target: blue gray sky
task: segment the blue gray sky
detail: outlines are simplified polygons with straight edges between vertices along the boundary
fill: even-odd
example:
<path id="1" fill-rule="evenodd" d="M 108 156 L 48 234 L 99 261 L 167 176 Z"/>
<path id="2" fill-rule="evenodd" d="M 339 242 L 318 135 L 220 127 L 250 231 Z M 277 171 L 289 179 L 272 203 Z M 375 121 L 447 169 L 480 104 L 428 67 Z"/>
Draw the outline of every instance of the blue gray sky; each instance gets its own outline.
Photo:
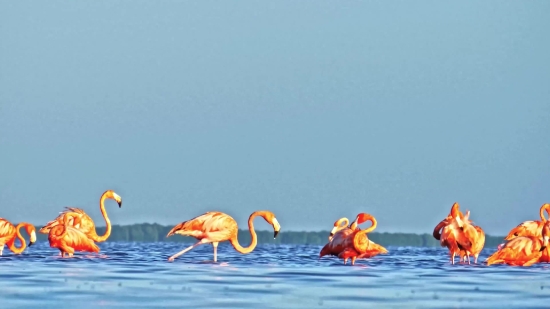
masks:
<path id="1" fill-rule="evenodd" d="M 125 201 L 121 210 L 111 201 L 106 206 L 114 225 L 147 222 L 174 224 L 211 210 L 225 211 L 243 225 L 252 211 L 262 209 L 273 210 L 285 230 L 326 230 L 341 216 L 352 218 L 359 212 L 372 213 L 378 220 L 378 231 L 430 232 L 456 201 L 472 212 L 472 219 L 490 234 L 503 234 L 523 220 L 537 219 L 539 206 L 550 201 L 550 36 L 550 1 L 337 1 L 49 1 L 0 1 L 0 216 L 16 222 L 27 221 L 40 225 L 54 218 L 65 206 L 82 207 L 103 226 L 97 203 L 102 192 L 113 188 Z M 268 229 L 267 223 L 257 221 L 258 229 Z"/>

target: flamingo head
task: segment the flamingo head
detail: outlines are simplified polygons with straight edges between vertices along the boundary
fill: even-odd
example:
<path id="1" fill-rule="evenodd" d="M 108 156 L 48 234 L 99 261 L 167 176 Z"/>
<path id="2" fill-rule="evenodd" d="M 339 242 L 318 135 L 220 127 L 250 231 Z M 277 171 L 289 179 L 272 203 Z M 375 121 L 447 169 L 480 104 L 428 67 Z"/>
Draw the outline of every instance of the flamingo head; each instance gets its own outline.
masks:
<path id="1" fill-rule="evenodd" d="M 365 213 L 359 213 L 356 218 L 356 222 L 357 224 L 361 224 L 369 220 L 371 220 L 372 216 L 372 215 Z"/>
<path id="2" fill-rule="evenodd" d="M 119 207 L 120 209 L 122 205 L 122 198 L 116 193 L 112 190 L 107 190 L 103 195 L 107 198 L 113 199 L 118 203 Z"/>
<path id="3" fill-rule="evenodd" d="M 274 232 L 274 239 L 275 239 L 280 231 L 281 227 L 278 221 L 273 213 L 269 211 L 263 211 L 261 214 L 261 215 L 267 222 L 273 226 Z"/>
<path id="4" fill-rule="evenodd" d="M 29 246 L 30 246 L 36 242 L 36 232 L 35 227 L 31 224 L 26 223 L 25 226 L 25 228 L 27 232 L 30 236 Z"/>

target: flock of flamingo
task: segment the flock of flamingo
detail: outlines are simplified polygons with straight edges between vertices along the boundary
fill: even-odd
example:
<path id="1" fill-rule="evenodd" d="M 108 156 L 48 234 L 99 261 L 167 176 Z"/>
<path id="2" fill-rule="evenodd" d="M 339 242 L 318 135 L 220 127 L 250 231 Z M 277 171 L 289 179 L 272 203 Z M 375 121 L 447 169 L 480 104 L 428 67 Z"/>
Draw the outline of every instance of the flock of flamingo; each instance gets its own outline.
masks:
<path id="1" fill-rule="evenodd" d="M 103 236 L 97 235 L 94 221 L 80 208 L 68 207 L 55 218 L 39 230 L 40 233 L 47 234 L 50 247 L 59 249 L 61 257 L 72 257 L 75 251 L 99 253 L 100 249 L 96 243 L 107 241 L 111 233 L 111 223 L 107 215 L 104 204 L 107 199 L 112 199 L 122 206 L 122 198 L 112 190 L 107 190 L 100 198 L 100 210 L 106 222 L 106 229 Z M 169 237 L 175 234 L 194 237 L 199 241 L 172 256 L 167 260 L 171 261 L 188 251 L 202 244 L 212 243 L 213 249 L 213 261 L 217 262 L 217 247 L 220 242 L 229 241 L 236 251 L 245 254 L 252 252 L 257 244 L 257 236 L 254 229 L 253 220 L 259 216 L 273 226 L 275 239 L 281 228 L 274 214 L 269 211 L 256 211 L 249 216 L 248 225 L 252 240 L 248 247 L 242 247 L 237 239 L 238 227 L 236 221 L 230 216 L 221 212 L 208 212 L 189 220 L 176 225 L 166 236 Z M 550 204 L 543 204 L 540 209 L 540 221 L 526 221 L 511 230 L 505 238 L 506 242 L 498 246 L 497 251 L 487 258 L 486 265 L 505 264 L 516 266 L 528 266 L 538 263 L 550 263 L 550 249 L 548 245 L 550 237 L 550 221 L 545 218 L 544 211 L 550 216 Z M 344 260 L 345 265 L 350 258 L 353 266 L 357 259 L 366 259 L 388 252 L 384 247 L 368 239 L 368 234 L 376 228 L 378 222 L 371 214 L 360 213 L 350 225 L 348 218 L 341 218 L 335 222 L 328 238 L 328 242 L 320 251 L 319 258 L 328 255 L 336 256 Z M 478 257 L 485 244 L 485 234 L 482 228 L 473 224 L 470 219 L 470 210 L 463 214 L 458 203 L 454 203 L 449 214 L 434 228 L 433 237 L 440 241 L 441 246 L 449 250 L 451 264 L 455 264 L 455 256 L 459 255 L 459 262 L 470 264 L 470 257 L 474 256 L 474 263 L 478 263 Z M 29 247 L 36 241 L 35 227 L 31 224 L 24 222 L 15 226 L 5 219 L 0 218 L 0 256 L 6 244 L 14 254 L 21 254 L 26 248 L 26 243 L 19 230 L 23 227 L 30 236 Z M 371 221 L 371 226 L 362 231 L 358 226 L 366 221 Z M 20 242 L 20 248 L 14 243 L 17 238 Z"/>

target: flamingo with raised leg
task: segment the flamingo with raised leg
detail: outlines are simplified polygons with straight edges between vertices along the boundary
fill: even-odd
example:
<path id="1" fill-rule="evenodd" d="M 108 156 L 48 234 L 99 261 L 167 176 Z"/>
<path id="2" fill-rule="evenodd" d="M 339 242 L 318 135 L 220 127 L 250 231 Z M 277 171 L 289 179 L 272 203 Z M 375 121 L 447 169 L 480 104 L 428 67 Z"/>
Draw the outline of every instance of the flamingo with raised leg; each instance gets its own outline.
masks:
<path id="1" fill-rule="evenodd" d="M 70 257 L 72 257 L 75 251 L 92 252 L 99 252 L 100 250 L 93 240 L 91 239 L 79 229 L 78 229 L 70 225 L 72 224 L 76 225 L 80 223 L 81 218 L 78 214 L 72 213 L 67 213 L 63 218 L 63 224 L 57 224 L 50 229 L 48 236 L 50 247 L 59 249 L 61 257 L 65 257 L 66 253 Z"/>
<path id="2" fill-rule="evenodd" d="M 175 226 L 167 235 L 167 238 L 175 234 L 186 236 L 191 236 L 199 240 L 197 243 L 171 256 L 168 260 L 171 261 L 188 251 L 202 244 L 212 243 L 214 251 L 214 262 L 217 262 L 217 249 L 219 242 L 229 241 L 236 251 L 243 254 L 247 254 L 253 251 L 257 244 L 257 235 L 254 229 L 253 221 L 257 216 L 261 217 L 274 227 L 274 238 L 276 238 L 281 228 L 279 223 L 272 212 L 268 211 L 256 211 L 250 215 L 248 222 L 249 230 L 251 237 L 251 244 L 247 247 L 243 247 L 239 244 L 237 236 L 238 228 L 236 221 L 230 216 L 221 212 L 208 212 L 192 219 L 181 223 Z"/>
<path id="3" fill-rule="evenodd" d="M 29 247 L 36 242 L 36 235 L 35 228 L 32 224 L 24 222 L 20 223 L 16 226 L 15 226 L 6 219 L 0 218 L 0 256 L 2 255 L 5 244 L 15 254 L 21 254 L 26 248 L 26 243 L 20 232 L 20 228 L 24 227 L 26 231 L 30 236 Z M 16 247 L 15 243 L 16 237 L 21 243 L 20 247 Z"/>
<path id="4" fill-rule="evenodd" d="M 116 201 L 120 208 L 122 204 L 122 198 L 112 190 L 107 190 L 102 195 L 99 202 L 101 213 L 106 223 L 106 229 L 104 235 L 101 236 L 97 235 L 96 228 L 94 222 L 89 215 L 85 213 L 85 211 L 79 208 L 70 207 L 66 207 L 67 209 L 60 213 L 57 218 L 49 222 L 38 231 L 41 233 L 48 234 L 53 227 L 60 225 L 64 225 L 64 217 L 68 215 L 68 225 L 78 229 L 95 242 L 103 242 L 107 240 L 111 233 L 112 226 L 104 205 L 106 199 L 112 199 Z M 79 223 L 75 223 L 74 218 L 78 218 Z"/>

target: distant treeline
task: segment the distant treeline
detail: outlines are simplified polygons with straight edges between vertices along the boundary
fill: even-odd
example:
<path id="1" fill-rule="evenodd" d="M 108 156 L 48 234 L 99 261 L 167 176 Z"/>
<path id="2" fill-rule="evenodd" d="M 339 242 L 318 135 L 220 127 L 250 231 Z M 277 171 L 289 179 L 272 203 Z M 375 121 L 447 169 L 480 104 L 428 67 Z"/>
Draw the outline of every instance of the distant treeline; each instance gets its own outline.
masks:
<path id="1" fill-rule="evenodd" d="M 140 242 L 156 242 L 160 241 L 177 242 L 196 242 L 195 238 L 176 235 L 167 238 L 166 236 L 173 226 L 165 226 L 158 224 L 143 223 L 123 226 L 117 225 L 112 226 L 112 233 L 108 240 L 109 241 Z M 310 232 L 302 231 L 286 231 L 282 230 L 275 240 L 273 237 L 273 231 L 256 231 L 259 244 L 299 244 L 322 245 L 326 244 L 328 240 L 329 231 Z M 380 233 L 374 232 L 368 234 L 368 238 L 379 244 L 386 246 L 401 246 L 432 247 L 439 246 L 439 242 L 430 234 L 396 233 Z M 504 242 L 504 237 L 491 236 L 486 235 L 485 247 L 495 247 Z M 240 243 L 247 246 L 251 240 L 250 234 L 248 230 L 239 230 L 238 237 Z M 38 234 L 38 240 L 47 241 L 47 235 L 43 234 Z M 105 232 L 105 227 L 97 227 L 97 233 L 101 235 Z"/>

